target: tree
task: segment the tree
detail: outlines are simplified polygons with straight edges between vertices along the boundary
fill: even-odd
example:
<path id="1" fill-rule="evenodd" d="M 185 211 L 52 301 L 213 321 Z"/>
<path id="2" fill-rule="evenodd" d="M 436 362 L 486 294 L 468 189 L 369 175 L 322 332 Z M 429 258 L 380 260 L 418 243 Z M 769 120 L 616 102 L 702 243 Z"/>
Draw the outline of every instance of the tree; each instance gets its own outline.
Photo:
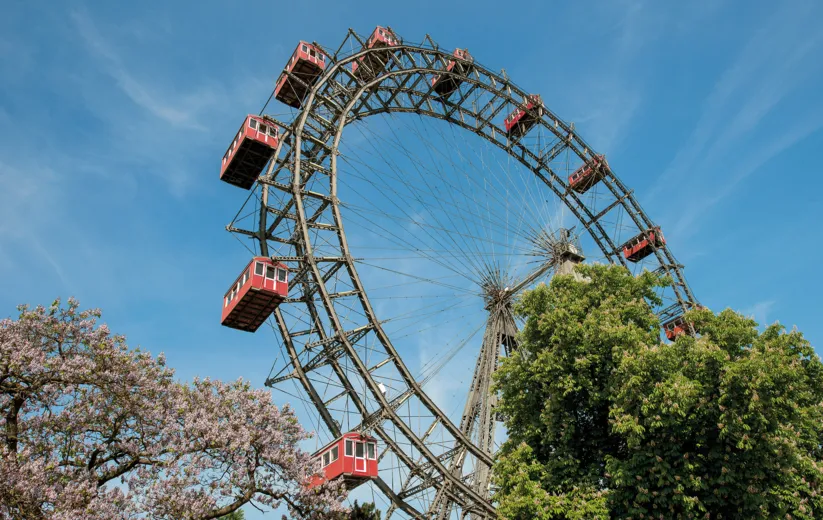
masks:
<path id="1" fill-rule="evenodd" d="M 381 512 L 376 507 L 375 503 L 368 503 L 358 504 L 356 499 L 348 517 L 351 520 L 381 520 Z"/>
<path id="2" fill-rule="evenodd" d="M 687 313 L 699 337 L 680 336 L 673 343 L 660 343 L 658 321 L 646 302 L 658 302 L 655 290 L 666 282 L 649 273 L 634 277 L 620 266 L 578 266 L 588 283 L 564 275 L 524 295 L 516 310 L 527 319 L 516 354 L 505 360 L 495 379 L 509 436 L 494 467 L 500 515 L 510 519 L 669 518 L 781 518 L 810 519 L 823 517 L 823 365 L 801 333 L 773 325 L 759 333 L 755 322 L 729 310 L 716 315 L 705 309 Z"/>
<path id="3" fill-rule="evenodd" d="M 245 520 L 245 516 L 243 511 L 241 510 L 236 510 L 236 511 L 220 517 L 219 520 Z"/>
<path id="4" fill-rule="evenodd" d="M 200 378 L 187 385 L 176 381 L 164 358 L 127 347 L 124 337 L 111 334 L 105 325 L 97 326 L 98 310 L 80 311 L 77 301 L 70 300 L 65 308 L 56 300 L 48 309 L 20 307 L 19 320 L 0 320 L 0 518 L 52 519 L 103 518 L 210 519 L 234 512 L 249 500 L 275 508 L 284 501 L 295 518 L 319 518 L 344 509 L 333 484 L 310 490 L 304 485 L 311 470 L 311 456 L 297 448 L 297 443 L 309 437 L 288 407 L 276 408 L 269 392 L 252 389 L 246 381 L 227 383 Z"/>
<path id="5" fill-rule="evenodd" d="M 355 500 L 352 508 L 348 511 L 329 517 L 329 520 L 381 520 L 381 512 L 376 507 L 374 503 L 368 503 L 358 504 L 358 500 Z"/>

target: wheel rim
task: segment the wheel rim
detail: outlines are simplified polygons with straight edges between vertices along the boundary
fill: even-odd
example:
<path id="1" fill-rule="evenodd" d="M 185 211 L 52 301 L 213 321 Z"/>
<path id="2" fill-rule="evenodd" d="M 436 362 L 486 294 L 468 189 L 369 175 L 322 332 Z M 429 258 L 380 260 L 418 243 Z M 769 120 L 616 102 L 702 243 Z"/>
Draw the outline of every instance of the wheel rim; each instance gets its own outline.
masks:
<path id="1" fill-rule="evenodd" d="M 394 505 L 389 509 L 411 517 L 467 515 L 479 518 L 495 516 L 487 491 L 471 487 L 462 465 L 455 471 L 454 457 L 469 455 L 475 467 L 488 467 L 493 455 L 475 445 L 429 397 L 406 366 L 374 310 L 360 276 L 346 236 L 338 191 L 340 142 L 346 125 L 378 114 L 409 113 L 436 118 L 482 137 L 524 166 L 566 206 L 606 260 L 633 268 L 622 255 L 620 234 L 604 225 L 610 215 L 621 212 L 640 230 L 655 228 L 625 185 L 608 169 L 596 193 L 580 195 L 569 189 L 565 178 L 552 169 L 551 162 L 564 153 L 576 157 L 581 164 L 597 156 L 567 123 L 545 108 L 536 127 L 554 138 L 548 144 L 536 144 L 526 139 L 508 140 L 498 123 L 528 95 L 504 76 L 475 63 L 469 78 L 442 71 L 451 56 L 428 39 L 425 44 L 396 46 L 385 74 L 365 83 L 351 75 L 351 62 L 376 50 L 330 53 L 332 64 L 312 88 L 300 112 L 291 123 L 277 122 L 287 130 L 265 176 L 261 180 L 256 229 L 243 229 L 237 218 L 228 230 L 257 239 L 261 254 L 268 256 L 275 249 L 287 252 L 276 257 L 291 266 L 290 298 L 274 313 L 274 326 L 278 331 L 289 359 L 288 371 L 266 382 L 275 386 L 290 379 L 298 382 L 332 436 L 338 437 L 344 426 L 331 405 L 342 400 L 384 444 L 381 466 L 405 467 L 394 481 L 378 479 L 376 485 Z M 674 282 L 658 313 L 665 322 L 697 304 L 678 264 L 666 245 L 659 247 L 644 265 L 671 276 Z M 447 100 L 437 99 L 428 79 L 434 74 L 450 74 L 463 80 L 460 89 Z M 393 395 L 383 395 L 376 373 L 389 367 L 403 384 Z M 362 311 L 362 324 L 340 318 L 338 301 L 356 301 Z M 318 387 L 312 374 L 322 368 L 338 380 L 337 394 Z M 421 426 L 409 424 L 399 409 L 412 406 L 429 414 Z M 430 449 L 426 441 L 436 434 L 453 448 Z M 363 39 L 351 31 L 344 43 L 361 46 Z M 363 355 L 382 348 L 383 357 Z M 340 291 L 340 277 L 346 278 L 347 291 Z"/>

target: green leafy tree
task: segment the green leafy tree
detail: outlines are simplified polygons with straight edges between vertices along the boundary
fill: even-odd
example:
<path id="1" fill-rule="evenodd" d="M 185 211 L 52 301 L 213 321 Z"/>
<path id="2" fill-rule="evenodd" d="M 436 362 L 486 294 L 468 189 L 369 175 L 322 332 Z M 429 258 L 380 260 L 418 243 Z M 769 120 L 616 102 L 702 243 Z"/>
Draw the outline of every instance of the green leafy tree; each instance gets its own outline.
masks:
<path id="1" fill-rule="evenodd" d="M 376 507 L 374 503 L 367 503 L 359 504 L 355 499 L 355 501 L 348 518 L 352 520 L 381 520 L 381 512 Z"/>
<path id="2" fill-rule="evenodd" d="M 823 518 L 823 365 L 801 333 L 774 325 L 759 333 L 755 322 L 729 310 L 716 315 L 706 309 L 688 313 L 700 337 L 681 336 L 673 343 L 660 343 L 658 321 L 646 302 L 658 302 L 655 290 L 666 282 L 649 273 L 634 277 L 621 267 L 592 265 L 577 267 L 590 281 L 579 281 L 570 276 L 555 276 L 550 286 L 541 286 L 523 296 L 516 310 L 527 319 L 517 354 L 505 360 L 496 378 L 509 436 L 494 467 L 500 516 L 513 519 L 678 518 Z"/>
<path id="3" fill-rule="evenodd" d="M 328 518 L 335 520 L 381 520 L 381 512 L 376 507 L 374 503 L 368 503 L 358 504 L 357 500 L 355 500 L 353 505 L 349 511 L 338 513 Z"/>
<path id="4" fill-rule="evenodd" d="M 223 516 L 219 517 L 219 520 L 245 520 L 245 515 L 243 511 L 241 510 L 237 510 L 233 512 Z"/>

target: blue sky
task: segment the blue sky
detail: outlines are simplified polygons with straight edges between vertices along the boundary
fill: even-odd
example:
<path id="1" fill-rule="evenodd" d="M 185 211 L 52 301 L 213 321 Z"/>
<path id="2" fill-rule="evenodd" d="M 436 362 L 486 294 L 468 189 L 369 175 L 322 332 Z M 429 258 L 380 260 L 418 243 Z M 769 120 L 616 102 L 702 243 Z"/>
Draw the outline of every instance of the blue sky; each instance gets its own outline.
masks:
<path id="1" fill-rule="evenodd" d="M 407 40 L 420 41 L 427 32 L 445 48 L 466 47 L 486 66 L 505 70 L 520 86 L 542 94 L 547 106 L 575 127 L 596 150 L 607 153 L 611 164 L 664 232 L 699 299 L 716 311 L 729 306 L 762 321 L 796 325 L 817 346 L 823 341 L 817 296 L 823 288 L 817 264 L 823 240 L 819 149 L 823 149 L 823 34 L 818 27 L 823 5 L 816 1 L 744 2 L 700 0 L 683 4 L 644 1 L 541 2 L 416 2 L 330 2 L 296 3 L 250 1 L 234 6 L 224 2 L 28 2 L 8 1 L 0 25 L 0 316 L 14 315 L 16 303 L 47 303 L 55 297 L 76 296 L 84 306 L 101 308 L 110 327 L 152 352 L 164 351 L 180 377 L 247 378 L 261 386 L 278 350 L 271 334 L 240 334 L 219 326 L 221 295 L 247 259 L 245 250 L 224 229 L 247 195 L 218 181 L 219 161 L 243 115 L 258 111 L 299 38 L 335 46 L 350 26 L 364 34 L 378 24 L 390 25 Z"/>

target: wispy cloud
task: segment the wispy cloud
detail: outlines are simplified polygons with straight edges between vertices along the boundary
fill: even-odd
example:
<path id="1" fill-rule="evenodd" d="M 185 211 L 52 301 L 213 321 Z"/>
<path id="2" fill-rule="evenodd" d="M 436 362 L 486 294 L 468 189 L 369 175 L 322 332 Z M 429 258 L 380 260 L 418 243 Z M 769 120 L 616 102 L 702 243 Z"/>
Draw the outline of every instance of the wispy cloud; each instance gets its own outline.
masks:
<path id="1" fill-rule="evenodd" d="M 124 94 L 136 104 L 158 118 L 177 127 L 204 130 L 204 127 L 195 120 L 197 115 L 197 104 L 192 103 L 192 99 L 174 99 L 167 94 L 159 94 L 154 87 L 136 78 L 126 65 L 121 57 L 114 49 L 114 44 L 103 37 L 92 19 L 84 12 L 76 11 L 71 14 L 71 19 L 89 51 L 102 62 L 105 70 L 115 81 Z"/>
<path id="2" fill-rule="evenodd" d="M 262 71 L 228 70 L 227 74 L 215 77 L 212 69 L 181 69 L 179 63 L 164 54 L 166 48 L 174 42 L 173 35 L 163 30 L 150 34 L 134 28 L 121 31 L 109 21 L 97 19 L 81 9 L 69 13 L 71 35 L 79 44 L 78 64 L 66 80 L 66 89 L 73 89 L 73 101 L 84 106 L 90 115 L 109 128 L 100 132 L 94 145 L 99 151 L 86 167 L 116 182 L 132 178 L 132 184 L 140 184 L 149 177 L 162 180 L 172 195 L 179 199 L 189 194 L 198 173 L 194 166 L 207 156 L 219 156 L 225 148 L 222 139 L 228 139 L 233 128 L 250 107 L 237 108 L 255 92 L 263 99 L 274 82 Z M 214 133 L 213 128 L 228 128 L 227 135 Z"/>
<path id="3" fill-rule="evenodd" d="M 776 303 L 774 300 L 766 300 L 754 304 L 750 307 L 740 311 L 740 313 L 757 321 L 760 326 L 765 325 L 769 322 L 767 320 L 769 314 Z"/>
<path id="4" fill-rule="evenodd" d="M 779 106 L 822 64 L 812 58 L 819 52 L 823 38 L 819 31 L 803 31 L 803 20 L 808 18 L 815 5 L 806 1 L 800 5 L 796 2 L 785 6 L 754 32 L 737 57 L 716 83 L 704 103 L 701 114 L 690 135 L 676 153 L 674 158 L 645 197 L 650 200 L 672 185 L 688 185 L 692 191 L 686 190 L 688 202 L 673 208 L 680 215 L 672 233 L 686 233 L 699 217 L 728 196 L 741 181 L 756 171 L 768 161 L 820 128 L 820 107 L 813 107 L 799 118 L 799 122 L 785 126 L 770 126 L 766 124 Z M 765 142 L 753 153 L 742 153 L 742 149 L 756 140 Z M 700 197 L 692 196 L 699 191 Z"/>
<path id="5" fill-rule="evenodd" d="M 674 234 L 686 234 L 688 229 L 693 229 L 696 221 L 732 193 L 739 184 L 749 176 L 761 168 L 765 164 L 813 133 L 823 128 L 823 110 L 817 110 L 809 114 L 802 120 L 785 129 L 775 138 L 731 166 L 727 180 L 718 188 L 716 187 L 702 197 L 694 199 L 681 211 L 672 230 Z"/>
<path id="6" fill-rule="evenodd" d="M 585 133 L 593 146 L 600 151 L 610 152 L 618 146 L 641 104 L 643 87 L 640 78 L 628 72 L 643 49 L 654 37 L 651 32 L 644 30 L 650 18 L 650 13 L 643 1 L 630 0 L 618 2 L 613 8 L 618 23 L 610 28 L 614 33 L 613 45 L 603 60 L 580 77 L 574 90 L 572 101 L 572 118 L 578 126 L 585 126 Z"/>
<path id="7" fill-rule="evenodd" d="M 21 252 L 45 262 L 66 290 L 72 285 L 61 264 L 55 257 L 55 253 L 45 245 L 49 235 L 49 224 L 57 215 L 53 209 L 57 199 L 56 195 L 60 191 L 61 181 L 53 170 L 42 164 L 30 163 L 20 166 L 0 161 L 0 240 L 0 250 L 5 250 L 0 257 L 0 264 L 6 268 L 5 272 L 20 272 L 20 266 L 15 260 Z"/>
<path id="8" fill-rule="evenodd" d="M 587 63 L 588 70 L 575 82 L 572 115 L 575 122 L 585 126 L 585 134 L 592 145 L 599 151 L 610 153 L 620 146 L 636 117 L 644 110 L 644 98 L 648 92 L 649 69 L 648 64 L 650 51 L 656 43 L 676 31 L 687 34 L 700 26 L 700 22 L 725 3 L 721 0 L 708 1 L 702 0 L 674 9 L 670 6 L 646 0 L 621 0 L 602 5 L 606 21 L 601 22 L 603 27 L 587 27 L 588 31 L 597 30 L 612 35 L 610 41 L 605 42 L 604 51 L 594 63 Z M 583 17 L 587 24 L 596 24 L 595 20 L 589 12 L 589 8 L 585 8 Z"/>
<path id="9" fill-rule="evenodd" d="M 31 236 L 33 231 L 47 220 L 48 216 L 43 210 L 48 204 L 54 200 L 54 189 L 61 182 L 51 169 L 39 164 L 29 164 L 25 166 L 13 165 L 7 162 L 0 160 L 0 226 L 0 239 L 7 238 L 21 239 Z"/>

